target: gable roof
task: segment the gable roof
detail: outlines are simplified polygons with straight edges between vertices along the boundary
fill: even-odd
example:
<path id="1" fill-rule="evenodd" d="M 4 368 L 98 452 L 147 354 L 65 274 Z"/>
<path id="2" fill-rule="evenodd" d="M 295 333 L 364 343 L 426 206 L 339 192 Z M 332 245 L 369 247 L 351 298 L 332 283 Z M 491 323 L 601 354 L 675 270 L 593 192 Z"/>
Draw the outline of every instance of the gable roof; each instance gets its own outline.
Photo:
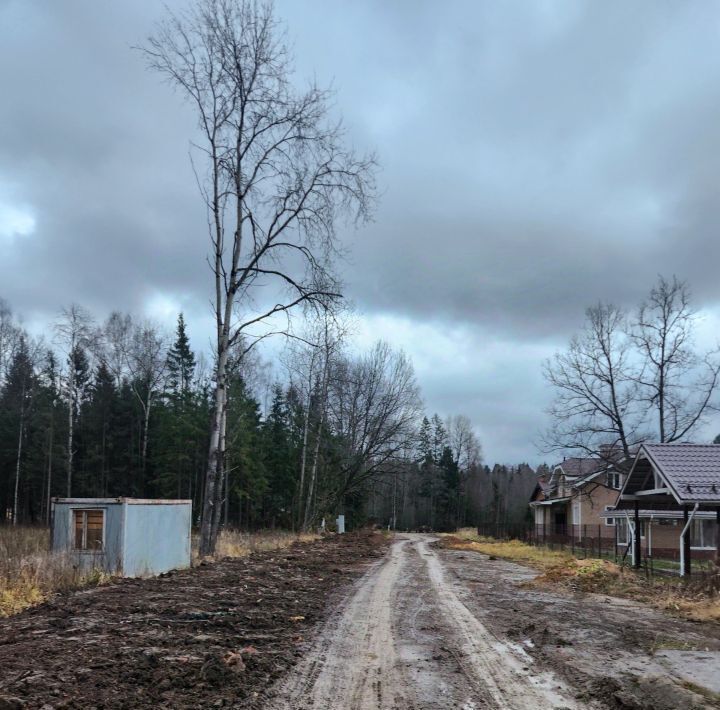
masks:
<path id="1" fill-rule="evenodd" d="M 666 484 L 676 502 L 681 505 L 694 503 L 705 504 L 715 507 L 720 505 L 720 445 L 712 444 L 643 444 L 640 449 L 621 493 L 621 497 L 632 496 L 648 488 L 646 481 L 651 471 L 645 462 L 649 462 L 652 468 Z"/>
<path id="2" fill-rule="evenodd" d="M 545 496 L 550 487 L 549 483 L 546 479 L 544 474 L 538 477 L 534 488 L 530 498 L 530 502 L 537 500 L 542 500 Z"/>
<path id="3" fill-rule="evenodd" d="M 563 462 L 557 464 L 553 470 L 560 468 L 567 478 L 575 478 L 580 476 L 584 476 L 597 471 L 603 467 L 603 460 L 596 458 L 588 458 L 573 457 L 565 459 Z"/>

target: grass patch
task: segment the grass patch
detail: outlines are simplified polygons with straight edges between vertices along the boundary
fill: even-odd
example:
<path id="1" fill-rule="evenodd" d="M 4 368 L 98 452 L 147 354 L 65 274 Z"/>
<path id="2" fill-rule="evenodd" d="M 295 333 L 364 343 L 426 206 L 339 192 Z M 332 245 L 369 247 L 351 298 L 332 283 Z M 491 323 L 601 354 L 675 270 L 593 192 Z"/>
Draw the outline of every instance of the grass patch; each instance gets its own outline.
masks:
<path id="1" fill-rule="evenodd" d="M 538 547 L 528 545 L 517 540 L 501 541 L 482 537 L 474 536 L 466 530 L 462 530 L 456 535 L 443 535 L 439 545 L 449 549 L 474 551 L 496 558 L 519 562 L 540 570 L 547 570 L 566 565 L 572 562 L 574 558 L 569 553 L 558 551 L 553 551 Z"/>
<path id="2" fill-rule="evenodd" d="M 451 549 L 475 551 L 495 558 L 504 559 L 526 565 L 538 570 L 541 574 L 530 583 L 536 586 L 559 585 L 569 590 L 598 593 L 644 602 L 679 616 L 699 621 L 720 622 L 720 598 L 717 581 L 700 578 L 686 580 L 675 577 L 647 577 L 606 559 L 578 559 L 568 552 L 551 550 L 540 546 L 532 546 L 518 540 L 504 541 L 478 536 L 474 529 L 463 529 L 455 534 L 442 536 L 440 546 Z"/>
<path id="3" fill-rule="evenodd" d="M 288 531 L 269 530 L 250 533 L 229 529 L 220 531 L 216 547 L 215 559 L 219 559 L 227 557 L 235 558 L 247 556 L 255 552 L 280 550 L 288 547 L 297 542 L 309 542 L 319 538 L 319 534 L 309 533 L 295 533 Z"/>
<path id="4" fill-rule="evenodd" d="M 96 586 L 107 581 L 109 576 L 97 570 L 82 572 L 75 567 L 67 554 L 50 552 L 49 532 L 46 528 L 17 526 L 0 526 L 0 618 L 11 615 L 42 602 L 54 593 L 89 586 Z"/>

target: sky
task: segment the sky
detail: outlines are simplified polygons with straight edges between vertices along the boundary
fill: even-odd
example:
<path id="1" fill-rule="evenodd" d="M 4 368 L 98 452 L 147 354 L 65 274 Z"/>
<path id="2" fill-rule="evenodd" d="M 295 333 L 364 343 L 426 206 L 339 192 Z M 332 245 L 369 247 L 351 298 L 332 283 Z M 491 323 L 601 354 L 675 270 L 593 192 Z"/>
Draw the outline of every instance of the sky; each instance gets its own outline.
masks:
<path id="1" fill-rule="evenodd" d="M 469 415 L 482 440 L 486 461 L 552 460 L 537 448 L 551 394 L 540 367 L 582 325 L 584 308 L 603 299 L 632 309 L 662 273 L 688 280 L 700 315 L 698 344 L 713 345 L 720 317 L 720 238 L 720 175 L 720 6 L 715 2 L 622 2 L 453 0 L 442 4 L 425 0 L 276 0 L 296 57 L 297 80 L 331 85 L 352 146 L 378 153 L 380 198 L 370 225 L 340 231 L 349 256 L 341 266 L 347 297 L 358 307 L 357 348 L 382 337 L 412 356 L 428 413 Z M 196 348 L 207 349 L 211 330 L 205 217 L 187 154 L 196 119 L 180 97 L 146 68 L 134 45 L 141 44 L 165 10 L 157 0 L 0 0 L 0 293 L 34 332 L 45 332 L 63 304 L 79 302 L 101 319 L 115 308 L 145 315 L 172 326 L 178 310 L 185 312 Z"/>

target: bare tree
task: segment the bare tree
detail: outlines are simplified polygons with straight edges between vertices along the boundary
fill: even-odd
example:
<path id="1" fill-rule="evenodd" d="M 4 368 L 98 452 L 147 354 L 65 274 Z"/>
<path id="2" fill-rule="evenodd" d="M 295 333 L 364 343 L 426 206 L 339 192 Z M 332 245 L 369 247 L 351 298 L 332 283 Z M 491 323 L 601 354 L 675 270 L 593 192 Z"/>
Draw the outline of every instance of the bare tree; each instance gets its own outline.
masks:
<path id="1" fill-rule="evenodd" d="M 286 45 L 270 4 L 244 0 L 199 0 L 191 11 L 169 15 L 143 48 L 150 67 L 164 75 L 195 107 L 202 139 L 197 147 L 207 166 L 197 177 L 207 209 L 212 252 L 210 262 L 215 281 L 214 310 L 216 329 L 215 391 L 201 528 L 200 554 L 210 554 L 216 542 L 212 530 L 213 508 L 218 505 L 218 480 L 222 477 L 224 420 L 228 355 L 232 345 L 243 336 L 250 346 L 278 330 L 277 316 L 286 315 L 297 305 L 309 300 L 321 301 L 338 296 L 329 268 L 335 245 L 335 226 L 339 214 L 348 211 L 360 219 L 367 215 L 372 187 L 372 159 L 360 158 L 343 148 L 343 131 L 328 120 L 328 93 L 314 86 L 300 93 L 291 84 L 292 69 Z"/>
<path id="2" fill-rule="evenodd" d="M 345 495 L 361 486 L 364 482 L 390 471 L 399 462 L 405 461 L 405 454 L 413 445 L 417 437 L 417 426 L 422 410 L 419 392 L 411 362 L 403 352 L 394 352 L 385 342 L 379 342 L 368 354 L 354 359 L 338 358 L 329 379 L 328 412 L 330 427 L 341 447 L 338 485 L 333 495 L 337 503 L 342 503 Z"/>
<path id="3" fill-rule="evenodd" d="M 91 316 L 85 309 L 77 304 L 72 304 L 67 308 L 63 309 L 55 327 L 57 338 L 67 357 L 67 373 L 65 379 L 65 391 L 68 408 L 67 457 L 67 496 L 71 497 L 72 485 L 74 446 L 74 425 L 77 414 L 79 398 L 74 361 L 75 354 L 78 349 L 90 347 L 94 339 L 94 329 Z"/>
<path id="4" fill-rule="evenodd" d="M 2 385 L 6 379 L 9 367 L 20 341 L 22 331 L 14 321 L 12 311 L 8 304 L 4 299 L 0 298 L 0 385 Z"/>
<path id="5" fill-rule="evenodd" d="M 110 315 L 103 328 L 102 337 L 98 339 L 100 355 L 108 368 L 115 376 L 119 387 L 125 379 L 129 385 L 143 412 L 143 429 L 141 445 L 141 471 L 143 475 L 143 484 L 147 466 L 149 431 L 151 412 L 166 372 L 167 356 L 167 337 L 160 330 L 158 326 L 148 321 L 136 323 L 129 314 L 115 312 Z"/>
<path id="6" fill-rule="evenodd" d="M 449 445 L 461 471 L 466 471 L 481 462 L 482 458 L 480 441 L 469 418 L 465 415 L 453 415 L 446 418 L 445 425 Z"/>
<path id="7" fill-rule="evenodd" d="M 35 360 L 37 353 L 37 346 L 32 351 L 25 334 L 21 333 L 13 361 L 12 369 L 17 401 L 18 434 L 16 452 L 15 473 L 13 497 L 13 511 L 12 515 L 13 525 L 17 525 L 19 517 L 19 491 L 24 443 L 27 436 L 28 419 L 30 418 L 36 386 L 35 367 Z"/>
<path id="8" fill-rule="evenodd" d="M 642 439 L 643 411 L 638 404 L 637 372 L 633 364 L 632 341 L 627 335 L 627 319 L 624 311 L 614 305 L 601 303 L 586 310 L 586 321 L 582 332 L 571 339 L 568 350 L 558 354 L 544 364 L 544 374 L 546 381 L 556 389 L 556 396 L 549 410 L 553 423 L 544 436 L 547 451 L 574 450 L 612 462 L 629 458 L 633 447 Z"/>
<path id="9" fill-rule="evenodd" d="M 691 305 L 690 293 L 687 284 L 673 276 L 672 282 L 660 276 L 645 302 L 639 308 L 633 330 L 633 336 L 643 361 L 642 369 L 637 378 L 643 400 L 654 413 L 660 442 L 673 442 L 687 437 L 703 420 L 708 411 L 717 388 L 720 371 L 720 361 L 717 350 L 699 356 L 692 348 L 692 337 L 696 317 Z"/>

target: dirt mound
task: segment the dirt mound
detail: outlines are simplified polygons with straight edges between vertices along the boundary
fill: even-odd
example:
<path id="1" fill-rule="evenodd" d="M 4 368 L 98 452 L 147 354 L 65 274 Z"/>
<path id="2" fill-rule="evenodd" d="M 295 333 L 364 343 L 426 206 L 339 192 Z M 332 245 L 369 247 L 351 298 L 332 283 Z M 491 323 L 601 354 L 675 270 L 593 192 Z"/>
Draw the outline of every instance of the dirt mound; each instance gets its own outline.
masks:
<path id="1" fill-rule="evenodd" d="M 616 564 L 607 560 L 593 559 L 572 559 L 550 567 L 534 580 L 533 584 L 541 585 L 546 584 L 561 584 L 580 591 L 599 591 L 605 589 L 610 581 L 619 577 L 622 572 L 621 568 Z"/>
<path id="2" fill-rule="evenodd" d="M 330 596 L 361 573 L 367 561 L 384 554 L 387 539 L 376 533 L 363 532 L 293 546 L 282 551 L 256 553 L 244 559 L 231 559 L 147 580 L 122 580 L 112 585 L 62 596 L 17 616 L 0 621 L 0 689 L 33 707 L 72 708 L 184 708 L 211 707 L 262 708 L 265 689 L 300 657 L 316 622 L 325 616 Z"/>

